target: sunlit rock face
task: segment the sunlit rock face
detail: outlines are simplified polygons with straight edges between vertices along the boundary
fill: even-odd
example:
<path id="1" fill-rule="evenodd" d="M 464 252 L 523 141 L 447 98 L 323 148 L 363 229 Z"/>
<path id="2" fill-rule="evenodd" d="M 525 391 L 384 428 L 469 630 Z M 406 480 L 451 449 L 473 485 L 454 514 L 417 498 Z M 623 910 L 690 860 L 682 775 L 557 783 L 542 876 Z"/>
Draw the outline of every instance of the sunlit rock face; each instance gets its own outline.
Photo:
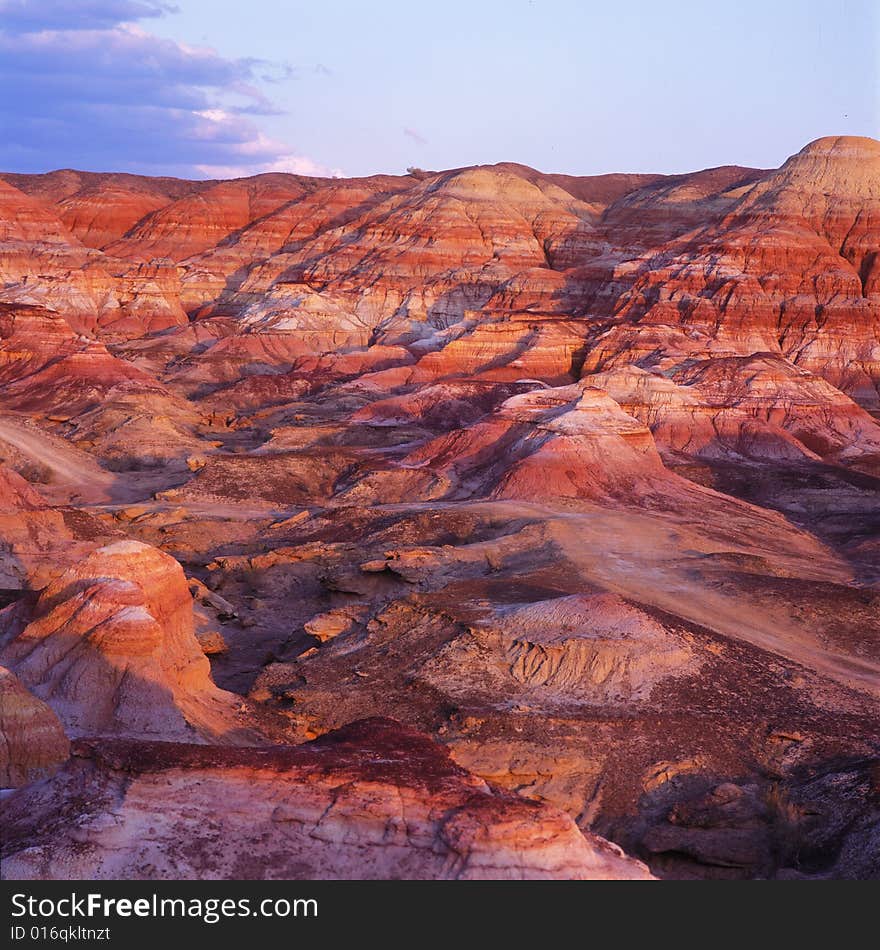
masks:
<path id="1" fill-rule="evenodd" d="M 880 144 L 871 139 L 825 138 L 812 143 L 787 161 L 780 170 L 761 178 L 730 206 L 721 219 L 690 231 L 631 265 L 631 287 L 619 300 L 616 311 L 624 324 L 591 363 L 601 365 L 614 358 L 614 351 L 638 345 L 638 329 L 645 324 L 684 328 L 690 339 L 702 340 L 702 346 L 745 356 L 755 352 L 779 353 L 843 389 L 869 409 L 877 409 L 878 309 L 877 233 L 880 216 Z"/>
<path id="2" fill-rule="evenodd" d="M 8 639 L 1 651 L 3 659 L 23 683 L 53 708 L 71 735 L 120 734 L 154 738 L 220 738 L 235 727 L 235 697 L 216 688 L 211 681 L 209 664 L 195 637 L 192 598 L 181 567 L 173 558 L 150 546 L 131 540 L 121 540 L 100 548 L 62 574 L 41 593 L 25 626 Z"/>
<path id="3" fill-rule="evenodd" d="M 71 171 L 0 176 L 0 665 L 0 785 L 19 788 L 4 799 L 3 874 L 25 877 L 499 877 L 854 878 L 880 875 L 877 796 L 880 672 L 880 142 L 835 136 L 810 143 L 775 171 L 726 166 L 679 175 L 553 175 L 512 163 L 344 180 L 277 174 L 207 182 Z"/>
<path id="4" fill-rule="evenodd" d="M 26 785 L 52 774 L 69 756 L 69 743 L 61 724 L 51 708 L 32 695 L 9 670 L 0 667 L 0 789 Z"/>
<path id="5" fill-rule="evenodd" d="M 267 750 L 223 749 L 164 743 L 77 743 L 72 763 L 50 784 L 19 795 L 6 810 L 9 834 L 4 836 L 4 875 L 20 879 L 69 877 L 159 879 L 173 876 L 245 879 L 283 878 L 304 879 L 423 878 L 458 879 L 651 879 L 647 867 L 598 837 L 580 832 L 572 819 L 557 809 L 494 791 L 452 761 L 447 751 L 419 733 L 391 720 L 374 719 L 357 722 L 316 742 Z M 75 837 L 59 827 L 47 835 L 52 806 L 75 795 L 82 801 Z M 113 799 L 117 808 L 112 828 L 102 821 L 102 809 Z M 208 851 L 197 844 L 208 833 L 217 845 Z M 145 821 L 154 828 L 147 838 L 137 831 Z M 20 847 L 36 835 L 36 846 Z"/>

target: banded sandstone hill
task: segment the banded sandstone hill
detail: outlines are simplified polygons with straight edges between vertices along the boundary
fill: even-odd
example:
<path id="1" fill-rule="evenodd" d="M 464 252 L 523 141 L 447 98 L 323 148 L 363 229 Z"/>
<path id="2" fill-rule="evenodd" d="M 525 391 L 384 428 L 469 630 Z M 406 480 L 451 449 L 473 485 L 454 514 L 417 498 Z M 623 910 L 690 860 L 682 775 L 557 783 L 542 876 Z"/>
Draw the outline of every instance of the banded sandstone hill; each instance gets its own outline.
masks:
<path id="1" fill-rule="evenodd" d="M 72 171 L 0 177 L 0 778 L 18 791 L 3 798 L 3 874 L 14 877 L 164 876 L 645 877 L 867 877 L 880 875 L 880 142 L 841 137 L 816 140 L 773 171 L 728 166 L 679 176 L 556 176 L 515 164 L 349 180 L 274 174 L 218 183 Z"/>

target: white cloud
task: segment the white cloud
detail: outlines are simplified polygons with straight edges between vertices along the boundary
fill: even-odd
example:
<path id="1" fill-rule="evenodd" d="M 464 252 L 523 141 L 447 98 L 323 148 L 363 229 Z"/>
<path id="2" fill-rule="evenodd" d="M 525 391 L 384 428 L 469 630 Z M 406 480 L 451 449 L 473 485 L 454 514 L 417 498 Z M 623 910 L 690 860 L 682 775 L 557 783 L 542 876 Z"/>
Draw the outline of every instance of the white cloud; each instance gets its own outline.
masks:
<path id="1" fill-rule="evenodd" d="M 342 170 L 324 165 L 304 155 L 286 151 L 290 146 L 268 137 L 259 131 L 250 138 L 245 138 L 230 147 L 231 151 L 242 159 L 239 163 L 203 163 L 195 166 L 199 173 L 211 178 L 235 178 L 264 173 L 285 173 L 316 177 L 344 177 Z M 207 131 L 222 132 L 243 120 L 221 109 L 201 110 L 198 114 L 212 124 Z"/>
<path id="2" fill-rule="evenodd" d="M 301 175 L 339 178 L 344 177 L 344 172 L 339 168 L 332 168 L 317 162 L 305 156 L 293 154 L 288 154 L 280 157 L 268 165 L 265 170 L 271 172 L 284 172 Z"/>
<path id="3" fill-rule="evenodd" d="M 315 161 L 307 156 L 295 154 L 285 154 L 269 162 L 253 164 L 200 165 L 196 167 L 200 174 L 209 178 L 236 178 L 265 173 L 285 173 L 312 177 L 333 178 L 344 178 L 344 172 L 338 168 L 332 168 Z"/>
<path id="4" fill-rule="evenodd" d="M 244 176 L 277 169 L 318 176 L 339 173 L 301 154 L 299 150 L 265 135 L 253 118 L 278 111 L 258 87 L 259 77 L 270 65 L 257 60 L 225 58 L 211 48 L 197 47 L 156 36 L 129 20 L 162 15 L 171 8 L 167 3 L 147 0 L 0 0 L 0 87 L 16 90 L 14 96 L 0 97 L 0 168 L 19 171 L 42 171 L 58 167 L 211 177 Z"/>

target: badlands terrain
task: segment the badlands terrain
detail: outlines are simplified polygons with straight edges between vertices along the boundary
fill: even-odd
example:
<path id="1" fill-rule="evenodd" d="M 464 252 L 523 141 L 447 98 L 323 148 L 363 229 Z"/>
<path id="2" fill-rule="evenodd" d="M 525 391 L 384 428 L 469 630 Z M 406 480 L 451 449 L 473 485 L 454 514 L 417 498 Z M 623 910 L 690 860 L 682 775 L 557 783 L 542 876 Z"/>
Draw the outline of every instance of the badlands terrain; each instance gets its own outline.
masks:
<path id="1" fill-rule="evenodd" d="M 193 181 L 71 171 L 0 176 L 0 774 L 4 878 L 867 878 L 880 874 L 880 142 L 824 137 L 772 170 L 728 166 L 682 175 L 563 176 L 509 164 L 346 180 L 271 174 L 229 181 Z"/>

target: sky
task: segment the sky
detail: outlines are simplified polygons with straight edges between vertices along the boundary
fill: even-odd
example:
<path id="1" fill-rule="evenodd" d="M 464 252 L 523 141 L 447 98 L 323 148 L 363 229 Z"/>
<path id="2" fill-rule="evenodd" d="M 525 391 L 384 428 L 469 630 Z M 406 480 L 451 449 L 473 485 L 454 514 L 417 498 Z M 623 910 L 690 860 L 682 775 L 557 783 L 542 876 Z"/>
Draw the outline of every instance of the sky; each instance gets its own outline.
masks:
<path id="1" fill-rule="evenodd" d="M 354 176 L 515 160 L 545 171 L 585 175 L 612 172 L 681 172 L 724 164 L 776 167 L 810 141 L 826 134 L 880 135 L 880 2 L 876 0 L 664 0 L 443 0 L 439 2 L 328 0 L 174 0 L 0 0 L 0 169 L 36 173 L 62 167 L 200 178 L 234 177 L 271 171 Z"/>

